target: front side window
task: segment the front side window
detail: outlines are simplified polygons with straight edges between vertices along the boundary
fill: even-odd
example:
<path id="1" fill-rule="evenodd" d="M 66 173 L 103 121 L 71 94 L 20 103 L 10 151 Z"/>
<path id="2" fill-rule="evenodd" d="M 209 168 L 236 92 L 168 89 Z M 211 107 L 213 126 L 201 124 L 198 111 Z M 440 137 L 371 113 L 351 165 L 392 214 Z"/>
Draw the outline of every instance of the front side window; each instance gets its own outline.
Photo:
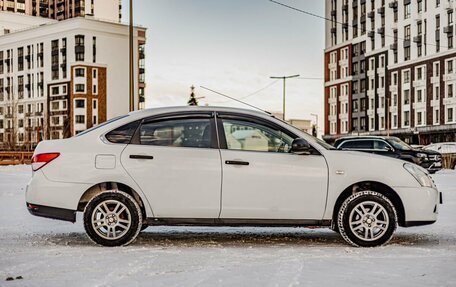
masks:
<path id="1" fill-rule="evenodd" d="M 184 119 L 175 119 L 151 122 L 142 124 L 140 128 L 140 143 L 144 145 L 166 146 L 177 147 L 211 148 L 212 142 L 211 119 L 205 118 L 186 118 Z"/>
<path id="2" fill-rule="evenodd" d="M 224 132 L 228 149 L 235 150 L 255 151 L 288 153 L 291 147 L 294 138 L 277 129 L 246 121 L 226 119 L 222 119 L 223 123 Z"/>

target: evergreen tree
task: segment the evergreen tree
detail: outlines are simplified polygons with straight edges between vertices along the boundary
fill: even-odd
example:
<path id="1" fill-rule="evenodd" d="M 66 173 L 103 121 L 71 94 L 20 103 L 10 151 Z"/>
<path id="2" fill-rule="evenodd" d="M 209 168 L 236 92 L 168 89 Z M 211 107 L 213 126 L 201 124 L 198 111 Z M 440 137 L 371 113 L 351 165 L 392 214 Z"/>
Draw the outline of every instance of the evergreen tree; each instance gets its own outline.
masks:
<path id="1" fill-rule="evenodd" d="M 195 88 L 192 84 L 191 88 L 191 92 L 190 97 L 187 103 L 190 106 L 197 106 L 198 104 L 198 102 L 195 96 L 194 91 Z"/>

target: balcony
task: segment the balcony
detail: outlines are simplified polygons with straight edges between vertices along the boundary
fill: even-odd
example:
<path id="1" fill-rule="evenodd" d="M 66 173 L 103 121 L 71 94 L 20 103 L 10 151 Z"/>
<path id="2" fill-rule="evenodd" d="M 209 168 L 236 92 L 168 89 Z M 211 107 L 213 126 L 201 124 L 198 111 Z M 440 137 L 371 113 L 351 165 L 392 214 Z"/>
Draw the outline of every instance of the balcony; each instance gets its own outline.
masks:
<path id="1" fill-rule="evenodd" d="M 347 12 L 348 10 L 348 4 L 343 4 L 342 7 L 342 11 Z"/>
<path id="2" fill-rule="evenodd" d="M 366 22 L 366 15 L 364 14 L 362 14 L 360 18 L 360 21 L 361 23 Z"/>
<path id="3" fill-rule="evenodd" d="M 38 52 L 37 55 L 38 58 L 42 58 L 43 56 L 43 52 Z"/>
<path id="4" fill-rule="evenodd" d="M 410 39 L 405 39 L 403 43 L 403 47 L 405 48 L 410 47 Z"/>
<path id="5" fill-rule="evenodd" d="M 64 47 L 60 49 L 60 52 L 63 54 L 67 53 L 66 52 L 66 47 Z"/>
<path id="6" fill-rule="evenodd" d="M 382 36 L 384 34 L 385 30 L 385 28 L 383 27 L 381 27 L 377 29 L 377 33 L 381 34 Z"/>
<path id="7" fill-rule="evenodd" d="M 76 45 L 75 48 L 75 53 L 84 53 L 85 51 L 85 46 L 83 45 Z"/>
<path id="8" fill-rule="evenodd" d="M 5 113 L 5 118 L 13 118 L 13 115 L 10 113 L 6 114 Z"/>
<path id="9" fill-rule="evenodd" d="M 395 10 L 398 8 L 398 2 L 396 1 L 391 2 L 389 4 L 389 8 L 391 8 Z"/>
<path id="10" fill-rule="evenodd" d="M 43 88 L 43 82 L 38 82 L 38 87 Z"/>
<path id="11" fill-rule="evenodd" d="M 331 16 L 336 16 L 336 10 L 332 10 L 331 12 Z"/>
<path id="12" fill-rule="evenodd" d="M 30 90 L 31 87 L 30 83 L 26 83 L 28 84 L 25 84 L 25 88 L 28 90 Z"/>
<path id="13" fill-rule="evenodd" d="M 348 23 L 342 23 L 342 28 L 346 30 L 348 29 Z"/>
<path id="14" fill-rule="evenodd" d="M 30 117 L 34 114 L 30 112 L 26 112 L 28 113 L 25 113 L 26 118 L 27 117 Z"/>
<path id="15" fill-rule="evenodd" d="M 422 36 L 420 35 L 413 37 L 413 42 L 418 44 L 421 45 L 422 41 Z"/>
<path id="16" fill-rule="evenodd" d="M 358 24 L 358 19 L 356 18 L 355 17 L 352 21 L 352 26 L 356 27 Z"/>
<path id="17" fill-rule="evenodd" d="M 332 29 L 331 27 L 331 33 L 334 34 L 335 34 L 337 30 L 336 29 L 334 26 Z"/>
<path id="18" fill-rule="evenodd" d="M 371 11 L 367 13 L 367 17 L 370 18 L 374 18 L 375 14 L 375 12 L 373 11 Z"/>
<path id="19" fill-rule="evenodd" d="M 61 69 L 66 69 L 66 63 L 61 63 L 63 64 L 60 64 Z"/>
<path id="20" fill-rule="evenodd" d="M 37 112 L 39 111 L 35 112 L 35 116 L 42 116 L 43 113 L 41 112 Z"/>
<path id="21" fill-rule="evenodd" d="M 396 49 L 397 51 L 397 43 L 392 43 L 394 44 L 390 44 L 390 49 L 395 51 Z"/>
<path id="22" fill-rule="evenodd" d="M 385 7 L 381 7 L 377 9 L 377 13 L 378 13 L 383 16 L 385 13 Z"/>
<path id="23" fill-rule="evenodd" d="M 358 7 L 358 0 L 353 0 L 352 5 L 353 9 L 354 8 Z"/>
<path id="24" fill-rule="evenodd" d="M 443 32 L 447 34 L 453 34 L 453 26 L 449 25 L 451 26 L 448 26 L 444 27 Z"/>
<path id="25" fill-rule="evenodd" d="M 367 36 L 371 38 L 373 38 L 375 35 L 375 31 L 368 31 Z"/>
<path id="26" fill-rule="evenodd" d="M 30 54 L 26 55 L 25 54 L 25 58 L 28 62 L 30 60 L 31 56 Z"/>

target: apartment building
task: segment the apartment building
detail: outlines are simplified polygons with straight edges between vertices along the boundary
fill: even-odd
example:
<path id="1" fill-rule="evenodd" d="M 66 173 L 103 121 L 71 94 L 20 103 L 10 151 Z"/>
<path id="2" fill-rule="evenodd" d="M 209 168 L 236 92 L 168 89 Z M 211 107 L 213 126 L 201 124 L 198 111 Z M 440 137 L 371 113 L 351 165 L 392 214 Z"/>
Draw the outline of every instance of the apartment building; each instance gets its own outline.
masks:
<path id="1" fill-rule="evenodd" d="M 5 11 L 29 15 L 32 16 L 38 16 L 52 19 L 61 20 L 82 16 L 90 15 L 102 20 L 120 22 L 121 18 L 121 8 L 122 10 L 121 0 L 0 0 L 0 11 Z"/>
<path id="2" fill-rule="evenodd" d="M 16 148 L 31 149 L 42 139 L 58 139 L 72 136 L 86 129 L 112 118 L 129 112 L 129 56 L 128 26 L 117 23 L 98 21 L 81 17 L 60 21 L 53 21 L 0 36 L 0 149 Z M 135 86 L 135 109 L 144 108 L 145 71 L 144 66 L 145 58 L 146 28 L 134 27 Z M 10 17 L 18 17 L 18 22 L 29 16 L 20 15 L 0 11 L 0 19 L 6 13 Z"/>
<path id="3" fill-rule="evenodd" d="M 326 17 L 331 20 L 326 23 L 325 72 L 325 132 L 324 139 L 330 142 L 341 136 L 363 134 L 397 136 L 411 143 L 427 144 L 433 142 L 456 140 L 456 68 L 456 53 L 454 37 L 455 32 L 454 17 L 456 5 L 456 0 L 326 0 Z"/>

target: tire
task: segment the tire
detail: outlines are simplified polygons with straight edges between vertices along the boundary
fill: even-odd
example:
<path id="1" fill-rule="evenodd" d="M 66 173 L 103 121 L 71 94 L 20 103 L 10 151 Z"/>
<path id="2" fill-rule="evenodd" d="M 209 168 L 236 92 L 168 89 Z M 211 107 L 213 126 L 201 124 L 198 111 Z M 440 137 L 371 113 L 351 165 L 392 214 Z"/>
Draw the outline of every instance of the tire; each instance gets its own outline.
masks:
<path id="1" fill-rule="evenodd" d="M 372 247 L 384 245 L 391 239 L 397 227 L 397 214 L 394 206 L 388 198 L 378 192 L 372 191 L 362 191 L 352 195 L 346 199 L 339 210 L 337 222 L 339 232 L 345 241 L 350 244 L 357 247 Z"/>
<path id="2" fill-rule="evenodd" d="M 96 243 L 105 246 L 124 246 L 130 244 L 138 235 L 142 227 L 142 213 L 138 204 L 133 197 L 122 191 L 113 190 L 101 193 L 91 199 L 85 208 L 83 217 L 84 221 L 84 227 L 89 238 Z"/>

